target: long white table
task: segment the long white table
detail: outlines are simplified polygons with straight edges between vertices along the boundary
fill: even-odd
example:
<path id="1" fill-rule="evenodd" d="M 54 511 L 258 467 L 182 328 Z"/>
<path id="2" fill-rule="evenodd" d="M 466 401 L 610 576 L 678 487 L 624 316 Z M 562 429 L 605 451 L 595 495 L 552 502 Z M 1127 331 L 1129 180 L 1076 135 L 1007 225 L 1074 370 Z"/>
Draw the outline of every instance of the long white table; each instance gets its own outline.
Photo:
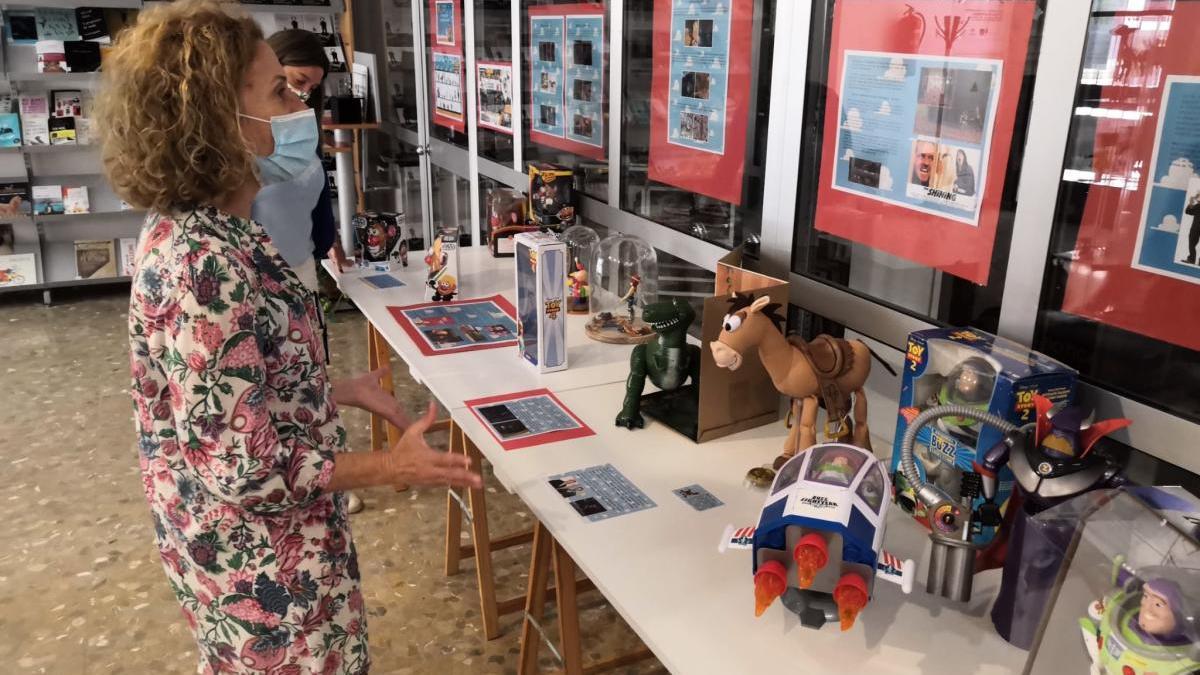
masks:
<path id="1" fill-rule="evenodd" d="M 725 525 L 754 525 L 766 493 L 742 486 L 746 469 L 777 456 L 785 435 L 783 421 L 699 445 L 652 421 L 637 432 L 615 427 L 613 421 L 622 401 L 629 348 L 596 343 L 582 336 L 582 319 L 568 329 L 570 369 L 541 377 L 503 349 L 425 358 L 386 310 L 386 306 L 422 302 L 423 265 L 398 274 L 410 286 L 380 292 L 347 275 L 340 284 L 421 381 L 451 412 L 451 417 L 493 465 L 496 476 L 508 490 L 518 495 L 666 667 L 677 673 L 805 672 L 904 673 L 1008 673 L 1020 670 L 1026 653 L 1006 644 L 993 630 L 986 613 L 999 582 L 998 570 L 982 574 L 975 579 L 974 601 L 964 608 L 923 593 L 927 536 L 897 508 L 891 510 L 885 548 L 898 555 L 919 560 L 917 588 L 906 597 L 895 584 L 877 583 L 874 598 L 847 634 L 830 625 L 819 631 L 805 628 L 777 603 L 762 618 L 754 618 L 751 568 L 748 550 L 717 551 Z M 596 432 L 595 436 L 506 452 L 461 401 L 479 397 L 542 387 L 555 391 L 560 400 Z M 595 523 L 584 520 L 546 483 L 549 476 L 604 463 L 611 463 L 658 505 L 654 508 Z M 493 260 L 481 249 L 461 251 L 468 298 L 499 293 L 512 297 L 511 259 Z M 724 502 L 723 506 L 697 513 L 670 491 L 694 483 L 702 485 Z"/>

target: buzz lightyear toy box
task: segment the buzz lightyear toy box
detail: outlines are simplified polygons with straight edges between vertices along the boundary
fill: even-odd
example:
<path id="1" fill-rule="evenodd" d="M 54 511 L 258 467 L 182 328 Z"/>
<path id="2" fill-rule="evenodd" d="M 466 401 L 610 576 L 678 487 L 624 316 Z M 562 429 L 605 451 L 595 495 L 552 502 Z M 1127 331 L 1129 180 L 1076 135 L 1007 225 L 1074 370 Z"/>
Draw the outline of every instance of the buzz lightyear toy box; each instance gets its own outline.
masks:
<path id="1" fill-rule="evenodd" d="M 427 267 L 427 279 L 426 284 L 432 292 L 431 299 L 436 302 L 450 302 L 461 292 L 459 276 L 458 253 L 458 227 L 442 227 L 435 235 L 430 249 L 424 260 Z"/>
<path id="2" fill-rule="evenodd" d="M 900 470 L 900 445 L 910 424 L 921 411 L 937 405 L 960 405 L 996 415 L 1020 427 L 1038 419 L 1033 395 L 1038 394 L 1059 405 L 1072 397 L 1076 378 L 1075 371 L 1057 361 L 1011 341 L 974 329 L 932 329 L 914 332 L 908 337 L 891 468 L 893 474 L 895 499 L 900 506 L 928 528 L 928 515 Z M 968 418 L 944 417 L 920 430 L 913 448 L 920 477 L 976 510 L 984 500 L 981 477 L 973 469 L 978 457 L 1003 439 L 1003 431 Z M 1005 466 L 998 472 L 992 504 L 1005 505 L 1013 489 L 1013 473 Z M 985 548 L 996 538 L 997 526 L 976 525 L 970 539 L 976 547 Z M 987 558 L 987 548 L 977 570 L 1000 566 L 1000 561 Z"/>
<path id="3" fill-rule="evenodd" d="M 514 235 L 518 332 L 518 345 L 521 358 L 543 373 L 567 369 L 566 326 L 567 307 L 566 290 L 566 267 L 568 259 L 567 245 L 551 233 L 525 232 Z"/>

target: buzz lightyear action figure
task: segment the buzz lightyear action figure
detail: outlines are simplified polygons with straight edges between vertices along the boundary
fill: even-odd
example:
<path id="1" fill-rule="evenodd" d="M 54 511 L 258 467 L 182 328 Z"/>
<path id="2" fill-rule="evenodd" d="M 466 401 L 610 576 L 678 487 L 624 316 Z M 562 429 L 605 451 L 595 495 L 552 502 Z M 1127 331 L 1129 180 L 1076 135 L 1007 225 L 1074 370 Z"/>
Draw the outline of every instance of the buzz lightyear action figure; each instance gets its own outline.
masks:
<path id="1" fill-rule="evenodd" d="M 1188 596 L 1187 585 L 1195 586 L 1195 577 L 1186 585 L 1168 577 L 1183 571 L 1176 568 L 1163 568 L 1163 576 L 1151 576 L 1152 570 L 1143 570 L 1149 577 L 1148 581 L 1140 578 L 1118 558 L 1114 567 L 1115 589 L 1102 599 L 1094 602 L 1088 607 L 1088 617 L 1079 620 L 1086 648 L 1092 661 L 1091 674 L 1097 675 L 1186 675 L 1200 672 L 1200 637 L 1197 633 L 1195 604 Z"/>

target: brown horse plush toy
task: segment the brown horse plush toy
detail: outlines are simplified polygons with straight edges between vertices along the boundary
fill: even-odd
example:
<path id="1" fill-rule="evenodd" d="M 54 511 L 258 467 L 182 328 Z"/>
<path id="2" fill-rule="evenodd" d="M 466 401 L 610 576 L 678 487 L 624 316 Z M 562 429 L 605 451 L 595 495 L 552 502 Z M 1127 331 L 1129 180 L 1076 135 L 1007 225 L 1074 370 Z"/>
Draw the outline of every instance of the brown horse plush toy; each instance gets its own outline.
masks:
<path id="1" fill-rule="evenodd" d="M 819 403 L 823 401 L 828 414 L 825 430 L 826 439 L 846 442 L 871 451 L 866 402 L 862 388 L 870 372 L 872 354 L 866 344 L 821 335 L 811 342 L 782 335 L 784 318 L 778 314 L 779 305 L 765 296 L 754 299 L 752 295 L 739 293 L 730 299 L 731 307 L 724 319 L 721 333 L 710 345 L 716 365 L 736 371 L 748 350 L 757 348 L 760 359 L 777 389 L 792 399 L 789 417 L 797 420 L 791 427 L 782 455 L 776 462 L 776 468 L 798 451 L 816 445 L 816 427 Z"/>

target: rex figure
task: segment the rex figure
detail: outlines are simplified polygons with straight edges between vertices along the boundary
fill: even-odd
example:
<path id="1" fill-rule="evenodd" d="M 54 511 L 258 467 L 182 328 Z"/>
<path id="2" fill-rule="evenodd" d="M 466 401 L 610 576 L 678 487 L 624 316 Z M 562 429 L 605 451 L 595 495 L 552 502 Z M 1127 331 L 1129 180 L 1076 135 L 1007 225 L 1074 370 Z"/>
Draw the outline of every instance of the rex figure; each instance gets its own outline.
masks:
<path id="1" fill-rule="evenodd" d="M 626 390 L 623 407 L 616 419 L 616 425 L 631 429 L 645 426 L 640 410 L 641 398 L 647 377 L 657 388 L 666 391 L 673 391 L 683 386 L 690 376 L 692 383 L 698 383 L 700 366 L 700 350 L 698 346 L 688 344 L 686 340 L 688 328 L 695 318 L 695 313 L 690 306 L 677 300 L 654 302 L 643 308 L 643 320 L 652 327 L 657 334 L 650 342 L 634 347 L 630 359 L 630 372 L 626 382 Z"/>

